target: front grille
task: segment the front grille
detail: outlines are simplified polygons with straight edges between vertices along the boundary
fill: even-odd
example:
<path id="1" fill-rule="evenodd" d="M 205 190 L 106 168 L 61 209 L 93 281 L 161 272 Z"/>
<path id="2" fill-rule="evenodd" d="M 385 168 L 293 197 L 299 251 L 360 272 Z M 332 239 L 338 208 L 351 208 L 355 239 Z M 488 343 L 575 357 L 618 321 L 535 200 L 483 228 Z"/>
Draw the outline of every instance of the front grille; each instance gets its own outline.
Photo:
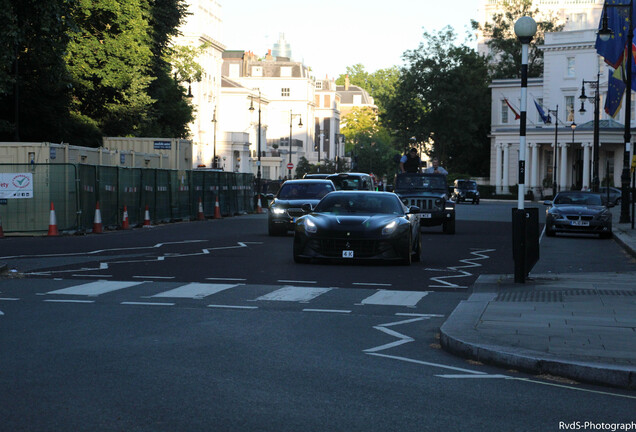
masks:
<path id="1" fill-rule="evenodd" d="M 331 257 L 342 257 L 343 250 L 354 250 L 354 256 L 359 258 L 376 256 L 391 247 L 389 243 L 377 240 L 363 240 L 341 239 L 312 239 L 309 244 L 309 247 L 324 256 Z"/>
<path id="2" fill-rule="evenodd" d="M 416 206 L 423 210 L 441 210 L 442 208 L 441 203 L 439 206 L 435 205 L 436 198 L 407 198 L 408 206 Z"/>
<path id="3" fill-rule="evenodd" d="M 566 216 L 568 220 L 575 221 L 581 220 L 584 221 L 589 221 L 593 220 L 593 216 L 586 216 L 588 215 L 582 216 L 573 216 L 569 215 L 567 216 Z"/>

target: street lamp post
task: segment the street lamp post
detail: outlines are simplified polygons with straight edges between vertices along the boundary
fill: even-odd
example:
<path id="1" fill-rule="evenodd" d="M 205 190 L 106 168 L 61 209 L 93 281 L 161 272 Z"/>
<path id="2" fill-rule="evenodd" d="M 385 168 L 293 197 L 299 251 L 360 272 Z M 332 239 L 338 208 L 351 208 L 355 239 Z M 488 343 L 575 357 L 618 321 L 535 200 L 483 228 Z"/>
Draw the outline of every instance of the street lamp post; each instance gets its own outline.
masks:
<path id="1" fill-rule="evenodd" d="M 260 203 L 261 197 L 261 142 L 261 92 L 259 88 L 258 90 L 259 95 L 258 100 L 258 127 L 257 150 L 257 182 L 256 186 L 257 190 L 257 203 Z M 251 103 L 249 110 L 252 111 L 254 110 L 253 104 L 253 100 L 252 98 Z"/>
<path id="2" fill-rule="evenodd" d="M 323 144 L 324 136 L 324 132 L 322 128 L 321 127 L 319 138 L 320 136 L 320 141 L 318 147 L 318 172 L 320 172 L 321 153 L 321 147 Z"/>
<path id="3" fill-rule="evenodd" d="M 613 34 L 613 30 L 608 27 L 607 11 L 604 9 L 610 7 L 627 7 L 629 11 L 628 20 L 629 24 L 626 42 L 630 49 L 625 50 L 627 57 L 625 61 L 626 70 L 625 111 L 624 144 L 623 169 L 621 176 L 621 207 L 619 223 L 628 223 L 630 219 L 629 215 L 630 195 L 629 187 L 630 175 L 631 128 L 631 112 L 632 72 L 632 60 L 633 56 L 631 47 L 634 35 L 633 20 L 633 0 L 629 0 L 629 4 L 604 4 L 602 27 L 598 32 L 599 38 L 603 41 L 608 41 Z"/>
<path id="4" fill-rule="evenodd" d="M 301 127 L 303 126 L 302 122 L 302 118 L 300 113 L 294 115 L 290 109 L 290 126 L 289 147 L 289 166 L 291 166 L 292 162 L 292 131 L 293 119 L 295 116 L 299 116 L 300 120 L 298 126 Z M 288 170 L 288 179 L 292 179 L 292 170 L 290 167 Z"/>
<path id="5" fill-rule="evenodd" d="M 593 99 L 594 107 L 594 126 L 593 159 L 592 192 L 598 192 L 600 184 L 599 173 L 599 133 L 600 89 L 599 85 L 600 81 L 600 71 L 597 75 L 596 81 L 589 81 L 583 80 L 582 85 L 581 94 L 579 98 L 581 101 L 581 107 L 579 111 L 581 113 L 585 113 L 586 111 L 584 107 L 584 101 L 590 99 L 590 98 L 585 95 L 585 84 L 590 84 L 595 90 L 594 101 Z"/>
<path id="6" fill-rule="evenodd" d="M 216 113 L 216 107 L 215 107 L 212 120 L 210 121 L 214 124 L 213 139 L 213 168 L 216 169 L 218 168 L 218 165 L 216 153 L 216 128 L 217 124 Z"/>
<path id="7" fill-rule="evenodd" d="M 558 132 L 558 104 L 555 110 L 548 109 L 548 114 L 555 114 L 555 135 L 554 144 L 553 165 L 553 199 L 557 192 L 558 187 L 557 174 L 557 166 Z M 551 122 L 548 119 L 547 123 Z"/>
<path id="8" fill-rule="evenodd" d="M 514 31 L 521 44 L 521 89 L 520 122 L 520 140 L 518 174 L 518 207 L 513 212 L 513 253 L 515 264 L 515 270 L 514 277 L 515 283 L 525 283 L 530 266 L 528 260 L 528 222 L 525 220 L 530 218 L 530 213 L 526 212 L 524 207 L 525 189 L 525 174 L 527 98 L 528 58 L 529 44 L 536 33 L 537 25 L 532 17 L 525 16 L 520 18 L 515 22 Z"/>

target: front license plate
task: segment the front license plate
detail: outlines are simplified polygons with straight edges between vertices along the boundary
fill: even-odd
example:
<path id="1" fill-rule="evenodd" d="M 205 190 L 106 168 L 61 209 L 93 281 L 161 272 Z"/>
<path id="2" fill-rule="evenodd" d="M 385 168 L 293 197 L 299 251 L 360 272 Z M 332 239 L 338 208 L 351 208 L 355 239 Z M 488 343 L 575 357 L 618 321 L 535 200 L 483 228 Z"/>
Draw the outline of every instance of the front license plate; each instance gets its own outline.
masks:
<path id="1" fill-rule="evenodd" d="M 354 251 L 352 250 L 343 250 L 342 253 L 342 257 L 345 258 L 354 258 Z"/>
<path id="2" fill-rule="evenodd" d="M 571 221 L 571 225 L 574 226 L 589 226 L 589 222 L 587 221 Z"/>
<path id="3" fill-rule="evenodd" d="M 421 217 L 426 218 L 431 218 L 432 216 L 432 214 L 430 213 L 421 213 Z"/>

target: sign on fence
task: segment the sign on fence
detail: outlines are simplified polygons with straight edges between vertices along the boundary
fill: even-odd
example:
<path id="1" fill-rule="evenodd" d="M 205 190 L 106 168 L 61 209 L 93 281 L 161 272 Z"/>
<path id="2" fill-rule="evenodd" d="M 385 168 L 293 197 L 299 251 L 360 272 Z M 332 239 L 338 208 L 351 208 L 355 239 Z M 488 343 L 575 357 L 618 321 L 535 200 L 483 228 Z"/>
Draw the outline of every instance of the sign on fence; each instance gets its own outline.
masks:
<path id="1" fill-rule="evenodd" d="M 31 173 L 0 173 L 0 199 L 19 198 L 33 198 L 33 177 Z"/>

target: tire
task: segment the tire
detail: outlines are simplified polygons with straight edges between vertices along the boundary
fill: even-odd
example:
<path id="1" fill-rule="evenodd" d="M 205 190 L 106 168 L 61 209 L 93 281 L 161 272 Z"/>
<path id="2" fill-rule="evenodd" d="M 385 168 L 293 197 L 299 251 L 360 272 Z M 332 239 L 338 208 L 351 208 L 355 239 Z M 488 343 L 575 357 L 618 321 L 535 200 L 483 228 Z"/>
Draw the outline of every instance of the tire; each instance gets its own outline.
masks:
<path id="1" fill-rule="evenodd" d="M 268 232 L 269 236 L 280 236 L 286 233 L 287 232 L 278 228 L 273 224 L 269 223 L 271 224 L 268 224 Z"/>
<path id="2" fill-rule="evenodd" d="M 298 239 L 294 238 L 293 254 L 293 258 L 295 263 L 309 263 L 311 259 L 304 257 L 300 256 L 300 254 L 296 243 Z"/>
<path id="3" fill-rule="evenodd" d="M 545 233 L 547 237 L 555 237 L 556 234 L 554 230 L 550 229 L 546 224 Z"/>
<path id="4" fill-rule="evenodd" d="M 418 230 L 418 238 L 415 250 L 412 259 L 413 262 L 420 262 L 421 260 L 422 246 L 422 242 L 420 230 Z"/>
<path id="5" fill-rule="evenodd" d="M 407 252 L 404 258 L 402 258 L 401 264 L 407 266 L 411 265 L 412 259 L 411 246 L 411 242 L 412 240 L 409 234 L 409 240 L 407 244 L 407 248 L 406 252 Z"/>
<path id="6" fill-rule="evenodd" d="M 443 233 L 448 234 L 455 234 L 455 219 L 453 219 L 449 221 L 445 221 L 443 224 Z"/>

